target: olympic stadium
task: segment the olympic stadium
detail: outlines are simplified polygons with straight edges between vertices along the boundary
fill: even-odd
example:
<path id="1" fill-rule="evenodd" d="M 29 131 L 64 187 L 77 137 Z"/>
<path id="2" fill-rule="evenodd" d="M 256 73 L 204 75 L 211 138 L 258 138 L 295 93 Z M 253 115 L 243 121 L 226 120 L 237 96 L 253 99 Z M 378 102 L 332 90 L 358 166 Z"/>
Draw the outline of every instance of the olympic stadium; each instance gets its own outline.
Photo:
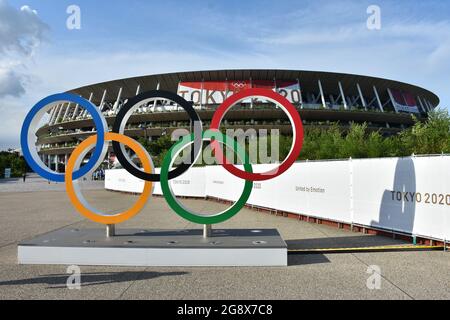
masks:
<path id="1" fill-rule="evenodd" d="M 284 96 L 299 110 L 305 128 L 312 127 L 326 128 L 335 123 L 345 130 L 352 123 L 367 123 L 369 130 L 378 131 L 385 135 L 393 135 L 415 124 L 412 115 L 421 120 L 427 119 L 428 113 L 439 105 L 439 98 L 429 90 L 414 85 L 386 79 L 357 75 L 323 72 L 288 70 L 218 70 L 160 74 L 122 79 L 84 86 L 68 91 L 88 99 L 102 111 L 111 130 L 118 113 L 128 100 L 140 93 L 151 90 L 163 90 L 176 93 L 192 103 L 201 118 L 205 129 L 210 126 L 214 112 L 222 102 L 233 94 L 242 90 L 252 88 L 264 88 L 273 90 Z M 91 116 L 87 111 L 77 105 L 66 103 L 54 106 L 48 114 L 46 122 L 37 132 L 37 145 L 42 161 L 56 172 L 64 172 L 69 157 L 78 144 L 92 134 L 95 130 Z M 190 129 L 191 125 L 188 114 L 172 101 L 158 100 L 139 107 L 128 120 L 125 129 L 125 134 L 133 138 L 155 139 L 181 128 Z M 236 106 L 228 113 L 223 125 L 227 129 L 277 129 L 283 134 L 290 134 L 292 129 L 290 122 L 284 111 L 265 101 L 251 99 Z M 115 159 L 112 147 L 110 147 L 108 158 Z"/>

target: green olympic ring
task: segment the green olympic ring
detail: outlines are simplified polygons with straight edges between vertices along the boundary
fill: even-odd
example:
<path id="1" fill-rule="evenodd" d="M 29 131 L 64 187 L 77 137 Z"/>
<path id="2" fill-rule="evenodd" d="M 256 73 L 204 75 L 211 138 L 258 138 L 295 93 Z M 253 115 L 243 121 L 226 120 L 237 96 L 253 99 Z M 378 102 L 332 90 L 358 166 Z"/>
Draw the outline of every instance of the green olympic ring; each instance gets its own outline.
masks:
<path id="1" fill-rule="evenodd" d="M 231 218 L 239 212 L 245 205 L 251 194 L 253 186 L 253 182 L 245 179 L 245 184 L 243 192 L 237 202 L 227 210 L 217 214 L 206 216 L 201 216 L 189 210 L 183 206 L 176 197 L 173 192 L 168 178 L 169 172 L 177 156 L 181 151 L 194 142 L 194 134 L 184 137 L 169 150 L 169 154 L 164 160 L 161 169 L 161 187 L 165 198 L 169 206 L 181 217 L 193 223 L 211 225 L 221 223 Z M 245 172 L 253 173 L 252 167 L 249 161 L 249 157 L 242 146 L 235 140 L 230 138 L 218 131 L 208 130 L 202 136 L 203 141 L 210 140 L 215 140 L 233 149 L 239 159 L 243 160 Z"/>

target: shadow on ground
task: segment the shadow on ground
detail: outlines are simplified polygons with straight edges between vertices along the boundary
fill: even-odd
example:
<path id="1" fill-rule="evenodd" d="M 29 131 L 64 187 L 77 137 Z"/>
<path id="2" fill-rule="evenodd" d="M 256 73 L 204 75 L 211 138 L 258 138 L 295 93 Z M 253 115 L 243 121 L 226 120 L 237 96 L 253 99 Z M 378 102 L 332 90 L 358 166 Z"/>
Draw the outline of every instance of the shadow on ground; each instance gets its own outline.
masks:
<path id="1" fill-rule="evenodd" d="M 330 237 L 326 238 L 304 239 L 286 240 L 287 245 L 289 250 L 302 249 L 326 249 L 349 248 L 360 248 L 378 246 L 389 246 L 406 244 L 407 242 L 399 240 L 391 239 L 387 237 L 375 236 L 367 236 Z M 329 259 L 323 254 L 303 254 L 290 254 L 288 257 L 288 265 L 291 266 L 308 265 L 313 264 L 330 263 Z"/>
<path id="2" fill-rule="evenodd" d="M 156 272 L 134 271 L 130 271 L 126 272 L 112 272 L 90 273 L 81 273 L 81 282 L 83 287 L 107 284 L 147 280 L 162 277 L 179 276 L 187 274 L 186 272 Z M 48 285 L 50 289 L 59 289 L 67 287 L 67 281 L 70 275 L 71 274 L 55 274 L 51 275 L 45 275 L 34 278 L 32 278 L 17 280 L 1 281 L 0 286 L 28 285 L 39 284 Z"/>
<path id="3" fill-rule="evenodd" d="M 380 246 L 399 245 L 408 244 L 408 242 L 400 240 L 393 239 L 388 237 L 378 236 L 351 236 L 319 238 L 312 239 L 308 239 L 286 240 L 287 246 L 288 244 L 288 249 L 325 249 L 348 248 L 356 248 L 376 246 Z"/>
<path id="4" fill-rule="evenodd" d="M 330 263 L 330 261 L 325 255 L 321 254 L 291 254 L 289 255 L 288 256 L 288 265 L 289 267 L 294 266 L 303 266 L 317 264 Z"/>

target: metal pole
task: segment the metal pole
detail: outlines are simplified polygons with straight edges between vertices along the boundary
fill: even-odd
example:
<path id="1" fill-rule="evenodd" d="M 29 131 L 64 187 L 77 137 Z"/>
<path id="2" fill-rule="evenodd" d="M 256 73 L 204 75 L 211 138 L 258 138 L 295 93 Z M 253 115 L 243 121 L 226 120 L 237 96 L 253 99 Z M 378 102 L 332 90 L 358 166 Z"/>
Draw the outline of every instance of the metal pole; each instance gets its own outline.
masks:
<path id="1" fill-rule="evenodd" d="M 83 118 L 87 117 L 89 113 L 87 109 L 84 109 L 80 114 L 80 116 L 84 117 Z M 91 91 L 89 98 L 89 102 L 92 102 L 93 97 L 94 93 L 92 92 Z M 99 107 L 101 111 L 101 106 L 99 106 Z"/>
<path id="2" fill-rule="evenodd" d="M 63 116 L 62 121 L 63 122 L 65 121 L 69 113 L 71 107 L 71 103 L 69 103 Z"/>
<path id="3" fill-rule="evenodd" d="M 427 105 L 429 109 L 429 112 L 432 112 L 434 110 L 434 106 L 427 100 L 424 98 L 424 100 Z"/>
<path id="4" fill-rule="evenodd" d="M 155 99 L 153 107 L 153 110 L 155 113 L 157 105 L 157 100 Z M 156 90 L 160 90 L 160 82 L 158 82 L 157 85 Z"/>
<path id="5" fill-rule="evenodd" d="M 65 110 L 64 108 L 65 104 L 62 104 L 56 117 L 53 124 L 57 124 L 59 119 L 61 115 L 63 110 Z"/>
<path id="6" fill-rule="evenodd" d="M 344 107 L 345 110 L 348 110 L 348 105 L 346 100 L 345 93 L 343 89 L 342 83 L 339 80 L 338 84 L 340 92 L 340 93 Z"/>
<path id="7" fill-rule="evenodd" d="M 322 84 L 320 80 L 318 80 L 318 82 L 320 93 L 322 104 L 323 108 L 326 109 L 327 107 L 325 98 L 323 89 Z"/>
<path id="8" fill-rule="evenodd" d="M 427 110 L 424 106 L 424 105 L 421 100 L 420 96 L 417 96 L 417 99 L 423 112 L 426 113 L 427 113 Z"/>
<path id="9" fill-rule="evenodd" d="M 203 238 L 210 238 L 212 233 L 212 226 L 210 225 L 204 225 L 203 228 Z"/>
<path id="10" fill-rule="evenodd" d="M 117 97 L 115 104 L 114 103 L 113 110 L 115 114 L 118 110 L 118 109 L 122 95 L 123 89 L 123 87 L 120 87 Z"/>
<path id="11" fill-rule="evenodd" d="M 388 94 L 390 98 L 391 102 L 392 103 L 396 113 L 400 113 L 399 112 L 397 108 L 397 103 L 393 95 L 391 90 L 390 89 L 390 88 L 387 89 L 388 93 Z"/>
<path id="12" fill-rule="evenodd" d="M 49 119 L 49 122 L 47 123 L 51 124 L 56 110 L 57 108 L 57 106 L 54 106 L 51 111 Z"/>
<path id="13" fill-rule="evenodd" d="M 361 88 L 358 82 L 357 85 L 358 92 L 360 96 L 361 102 L 366 112 L 368 110 L 367 108 L 367 104 L 362 92 Z"/>
<path id="14" fill-rule="evenodd" d="M 297 78 L 297 82 L 299 90 L 299 100 L 300 108 L 303 109 L 304 105 L 303 107 L 303 102 L 302 91 L 299 78 Z"/>
<path id="15" fill-rule="evenodd" d="M 102 109 L 106 99 L 107 91 L 106 89 L 105 89 L 102 96 L 99 106 L 98 106 L 101 111 Z"/>
<path id="16" fill-rule="evenodd" d="M 377 90 L 376 86 L 373 86 L 374 93 L 377 100 L 377 102 L 382 113 L 383 112 L 384 114 L 384 108 Z"/>
<path id="17" fill-rule="evenodd" d="M 107 225 L 106 228 L 106 237 L 109 238 L 114 237 L 116 234 L 115 229 L 115 225 L 113 224 L 109 225 Z"/>

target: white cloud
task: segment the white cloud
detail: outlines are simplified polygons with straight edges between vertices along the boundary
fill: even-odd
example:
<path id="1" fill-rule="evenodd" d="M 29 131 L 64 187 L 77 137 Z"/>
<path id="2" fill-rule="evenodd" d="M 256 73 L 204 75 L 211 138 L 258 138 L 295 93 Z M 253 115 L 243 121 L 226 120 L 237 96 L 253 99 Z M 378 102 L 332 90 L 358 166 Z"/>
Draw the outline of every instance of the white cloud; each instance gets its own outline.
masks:
<path id="1" fill-rule="evenodd" d="M 28 78 L 24 72 L 27 62 L 35 53 L 37 49 L 45 38 L 45 34 L 48 29 L 47 25 L 40 20 L 36 11 L 27 6 L 23 6 L 19 10 L 9 5 L 6 0 L 0 0 L 0 99 L 9 96 L 19 97 L 24 94 L 26 90 L 26 85 Z"/>
<path id="2" fill-rule="evenodd" d="M 2 119 L 0 129 L 0 150 L 6 150 L 9 148 L 15 148 L 19 147 L 20 131 L 22 126 L 23 120 L 26 116 L 27 108 L 24 108 L 24 101 L 15 98 L 9 97 L 1 100 L 0 103 L 0 112 Z"/>
<path id="3" fill-rule="evenodd" d="M 450 70 L 450 40 L 448 41 L 443 43 L 438 46 L 429 56 L 427 61 L 429 66 L 434 70 L 440 72 L 448 73 Z"/>
<path id="4" fill-rule="evenodd" d="M 8 95 L 18 97 L 25 93 L 24 83 L 26 80 L 26 76 L 14 70 L 6 68 L 0 68 L 0 98 Z"/>
<path id="5" fill-rule="evenodd" d="M 381 31 L 371 31 L 366 28 L 364 17 L 365 11 L 361 11 L 360 19 L 354 19 L 344 22 L 341 18 L 339 24 L 335 21 L 318 24 L 305 19 L 298 23 L 293 23 L 289 28 L 265 30 L 264 34 L 254 34 L 247 39 L 253 42 L 258 50 L 270 56 L 276 56 L 278 60 L 284 63 L 283 67 L 316 70 L 352 73 L 375 76 L 401 81 L 418 85 L 435 92 L 441 99 L 441 107 L 449 108 L 450 96 L 448 89 L 448 73 L 450 69 L 450 20 L 424 20 L 398 18 L 394 20 L 384 19 Z M 323 7 L 321 15 L 333 16 L 332 12 Z"/>
<path id="6" fill-rule="evenodd" d="M 28 6 L 24 6 L 19 10 L 16 9 L 8 4 L 7 0 L 0 0 L 0 53 L 15 54 L 19 53 L 27 56 L 31 56 L 44 38 L 45 33 L 48 29 L 47 25 L 40 20 L 35 10 L 33 10 Z"/>
<path id="7" fill-rule="evenodd" d="M 23 6 L 19 9 L 14 8 L 5 0 L 0 0 L 0 110 L 2 117 L 2 121 L 0 139 L 0 149 L 14 146 L 18 146 L 19 134 L 22 122 L 24 117 L 28 99 L 17 99 L 25 95 L 27 86 L 31 78 L 27 65 L 34 55 L 37 49 L 45 39 L 45 34 L 49 27 L 39 19 L 36 11 L 27 6 Z"/>

